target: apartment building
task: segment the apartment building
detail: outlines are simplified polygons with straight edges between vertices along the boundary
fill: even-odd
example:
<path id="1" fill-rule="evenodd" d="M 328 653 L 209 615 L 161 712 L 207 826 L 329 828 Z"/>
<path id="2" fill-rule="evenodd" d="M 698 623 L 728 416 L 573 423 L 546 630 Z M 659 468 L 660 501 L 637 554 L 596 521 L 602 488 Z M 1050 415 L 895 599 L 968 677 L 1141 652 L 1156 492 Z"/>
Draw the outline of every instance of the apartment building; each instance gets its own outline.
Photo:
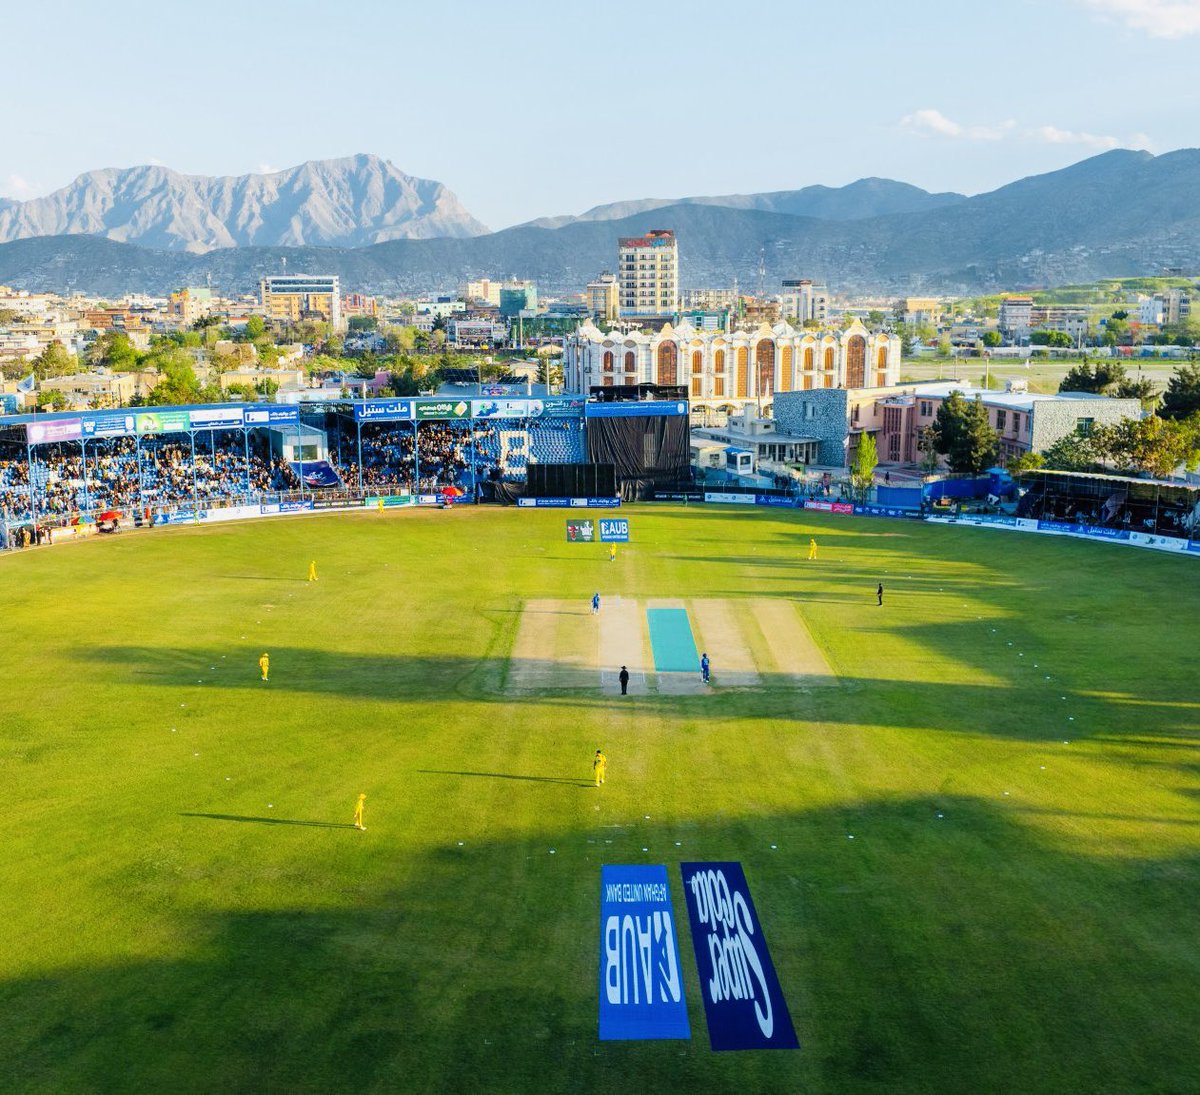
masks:
<path id="1" fill-rule="evenodd" d="M 335 275 L 317 275 L 296 274 L 267 276 L 260 281 L 260 301 L 266 317 L 271 320 L 295 323 L 307 319 L 330 323 L 335 331 L 344 328 L 341 307 L 340 279 Z"/>
<path id="2" fill-rule="evenodd" d="M 653 316 L 673 314 L 679 307 L 678 246 L 674 232 L 669 230 L 653 230 L 643 237 L 622 237 L 619 241 L 618 272 L 621 317 Z"/>

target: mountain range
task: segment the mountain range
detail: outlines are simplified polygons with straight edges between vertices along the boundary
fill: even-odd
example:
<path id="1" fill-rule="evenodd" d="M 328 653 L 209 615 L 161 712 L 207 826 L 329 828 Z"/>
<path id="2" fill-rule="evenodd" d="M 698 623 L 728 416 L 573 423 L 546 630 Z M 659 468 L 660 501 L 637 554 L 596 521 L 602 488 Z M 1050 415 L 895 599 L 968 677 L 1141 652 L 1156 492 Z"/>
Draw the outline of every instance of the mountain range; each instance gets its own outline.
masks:
<path id="1" fill-rule="evenodd" d="M 19 222 L 30 227 L 25 237 L 0 245 L 0 282 L 34 289 L 113 295 L 136 291 L 161 294 L 181 284 L 202 284 L 208 274 L 224 293 L 251 291 L 263 275 L 281 270 L 339 273 L 346 289 L 394 295 L 452 288 L 464 278 L 520 276 L 536 279 L 544 291 L 579 289 L 602 270 L 614 268 L 617 237 L 668 227 L 679 235 L 682 286 L 755 286 L 760 259 L 771 291 L 782 278 L 814 277 L 846 293 L 960 293 L 1158 273 L 1165 268 L 1200 268 L 1200 149 L 1186 149 L 1156 156 L 1141 151 L 1113 150 L 1052 173 L 1031 176 L 981 195 L 934 194 L 887 179 L 865 179 L 839 189 L 812 187 L 769 194 L 624 202 L 487 233 L 439 183 L 424 183 L 454 229 L 435 235 L 434 221 L 392 210 L 381 197 L 366 203 L 362 222 L 333 180 L 339 172 L 353 178 L 404 178 L 417 190 L 420 183 L 372 156 L 304 165 L 285 175 L 326 181 L 321 203 L 309 196 L 295 222 L 242 214 L 230 186 L 219 223 L 243 226 L 229 236 L 252 242 L 202 251 L 179 220 L 156 221 L 133 202 L 124 207 L 124 224 L 138 224 L 138 245 L 93 233 L 35 235 L 29 202 L 0 205 L 0 227 Z M 179 199 L 162 194 L 154 205 L 173 209 Z M 51 227 L 85 222 L 51 219 Z M 316 214 L 334 207 L 338 217 Z"/>
<path id="2" fill-rule="evenodd" d="M 449 189 L 439 182 L 408 176 L 388 161 L 368 154 L 308 163 L 282 171 L 231 177 L 188 176 L 159 165 L 87 172 L 51 195 L 22 202 L 0 200 L 0 242 L 32 237 L 87 234 L 158 249 L 204 252 L 220 248 L 258 246 L 365 246 L 393 239 L 470 236 L 487 233 L 488 229 L 472 217 Z"/>

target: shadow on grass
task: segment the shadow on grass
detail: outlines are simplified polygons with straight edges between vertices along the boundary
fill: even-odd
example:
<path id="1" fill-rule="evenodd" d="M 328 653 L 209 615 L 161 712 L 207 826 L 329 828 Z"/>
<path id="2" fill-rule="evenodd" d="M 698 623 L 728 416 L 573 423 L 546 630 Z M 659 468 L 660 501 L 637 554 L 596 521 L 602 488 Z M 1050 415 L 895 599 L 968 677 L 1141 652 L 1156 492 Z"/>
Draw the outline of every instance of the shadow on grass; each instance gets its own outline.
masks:
<path id="1" fill-rule="evenodd" d="M 665 718 L 765 717 L 788 723 L 862 725 L 1035 741 L 1103 739 L 1116 743 L 1129 734 L 1134 742 L 1156 734 L 1190 741 L 1193 711 L 1174 697 L 1140 700 L 1134 722 L 1129 707 L 1107 696 L 1075 691 L 1070 679 L 1090 670 L 1066 655 L 1046 666 L 1035 651 L 1039 644 L 1018 621 L 993 633 L 989 621 L 886 623 L 872 597 L 846 625 L 874 643 L 874 632 L 906 639 L 915 653 L 925 649 L 941 658 L 940 678 L 919 674 L 917 679 L 840 676 L 815 682 L 788 674 L 762 672 L 759 686 L 687 695 L 657 693 L 627 697 L 601 692 L 601 668 L 586 669 L 553 659 L 392 655 L 264 645 L 246 646 L 221 658 L 210 649 L 121 646 L 89 647 L 80 656 L 135 685 L 175 691 L 195 711 L 203 693 L 253 690 L 279 703 L 307 694 L 368 701 L 433 704 L 470 701 L 502 705 L 547 705 L 627 711 Z M 272 678 L 265 690 L 255 663 L 264 647 L 271 653 Z M 1108 665 L 1106 683 L 1111 691 L 1122 690 L 1116 666 Z"/>
<path id="2" fill-rule="evenodd" d="M 178 816 L 241 823 L 255 823 L 273 825 L 301 826 L 342 829 L 357 829 L 353 824 L 345 823 L 336 823 L 306 820 L 204 813 L 183 812 Z"/>
<path id="3" fill-rule="evenodd" d="M 418 774 L 484 778 L 492 779 L 561 784 L 569 786 L 582 787 L 595 787 L 594 781 L 583 780 L 578 778 L 523 775 L 517 774 L 465 771 L 435 770 L 417 769 Z"/>
<path id="4" fill-rule="evenodd" d="M 629 832 L 580 818 L 563 829 L 543 824 L 531 787 L 515 784 L 495 811 L 457 826 L 469 847 L 444 839 L 375 849 L 375 842 L 348 842 L 337 858 L 308 857 L 299 876 L 279 871 L 270 842 L 247 845 L 231 834 L 190 853 L 186 868 L 204 887 L 182 893 L 179 866 L 168 859 L 134 864 L 120 877 L 122 903 L 154 926 L 154 957 L 74 957 L 69 943 L 40 956 L 36 972 L 0 982 L 0 1054 L 11 1091 L 78 1091 L 141 1091 L 622 1091 L 919 1092 L 1190 1091 L 1200 1070 L 1200 996 L 1195 990 L 1200 863 L 1194 855 L 1095 856 L 1072 850 L 1049 829 L 1000 803 L 967 796 L 842 801 L 828 809 L 644 824 Z M 803 1050 L 797 1053 L 711 1053 L 677 863 L 680 859 L 741 861 Z M 596 1038 L 599 845 L 616 863 L 667 863 L 692 1025 L 691 1041 L 607 1044 Z M 227 856 L 237 853 L 243 870 L 263 872 L 265 910 L 248 910 L 236 883 L 216 885 Z M 519 836 L 489 841 L 489 827 L 501 814 L 506 835 L 524 818 Z"/>

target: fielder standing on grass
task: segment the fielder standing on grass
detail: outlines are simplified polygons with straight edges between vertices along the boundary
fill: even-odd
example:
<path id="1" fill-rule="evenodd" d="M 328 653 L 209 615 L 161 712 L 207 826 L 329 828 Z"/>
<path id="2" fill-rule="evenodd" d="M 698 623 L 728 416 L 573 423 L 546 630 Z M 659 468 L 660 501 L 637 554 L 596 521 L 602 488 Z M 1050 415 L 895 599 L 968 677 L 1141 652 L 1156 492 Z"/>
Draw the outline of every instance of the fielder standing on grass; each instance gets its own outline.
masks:
<path id="1" fill-rule="evenodd" d="M 877 598 L 877 605 L 881 606 L 883 603 L 883 598 L 884 588 L 882 582 L 878 583 L 876 592 Z"/>
<path id="2" fill-rule="evenodd" d="M 268 652 L 264 652 L 258 660 L 262 681 L 267 682 L 269 678 L 269 673 L 270 661 Z"/>
<path id="3" fill-rule="evenodd" d="M 363 822 L 365 798 L 367 797 L 365 793 L 360 793 L 357 800 L 354 812 L 354 828 L 365 831 L 365 826 Z"/>
<path id="4" fill-rule="evenodd" d="M 605 782 L 605 778 L 607 761 L 601 750 L 597 749 L 593 762 L 593 767 L 595 778 L 595 784 L 598 788 Z"/>
<path id="5" fill-rule="evenodd" d="M 316 565 L 316 561 L 314 560 L 310 562 L 307 581 L 311 582 L 319 581 L 318 580 Z"/>
<path id="6" fill-rule="evenodd" d="M 808 560 L 813 562 L 817 557 L 817 543 L 814 538 L 810 538 L 809 547 Z"/>
<path id="7" fill-rule="evenodd" d="M 593 615 L 598 615 L 600 611 L 600 596 L 598 592 L 595 592 L 591 601 L 591 609 Z"/>

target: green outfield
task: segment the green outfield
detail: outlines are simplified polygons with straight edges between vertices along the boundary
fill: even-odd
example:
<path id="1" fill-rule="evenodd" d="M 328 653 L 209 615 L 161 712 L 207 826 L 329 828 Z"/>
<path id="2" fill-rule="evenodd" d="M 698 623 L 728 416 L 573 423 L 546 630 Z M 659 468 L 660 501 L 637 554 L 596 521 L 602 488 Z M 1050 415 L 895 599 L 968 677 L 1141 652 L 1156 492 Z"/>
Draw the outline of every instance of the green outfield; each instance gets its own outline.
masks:
<path id="1" fill-rule="evenodd" d="M 128 534 L 0 558 L 0 782 L 4 798 L 0 872 L 0 1074 L 6 1091 L 349 1091 L 1194 1092 L 1200 1072 L 1200 700 L 1195 661 L 1200 608 L 1200 560 L 1052 537 L 733 508 L 627 507 L 634 540 L 609 563 L 606 545 L 566 543 L 563 512 L 471 509 L 292 518 Z M 742 862 L 802 1047 L 798 1052 L 711 1052 L 677 865 L 683 859 Z M 690 1042 L 597 1041 L 600 864 L 666 864 L 671 879 L 692 1031 Z M 586 637 L 591 593 L 642 605 L 696 599 L 715 635 L 739 635 L 737 650 L 711 649 L 715 686 L 621 696 L 544 635 Z M 791 668 L 776 629 L 786 622 L 819 649 Z M 565 623 L 533 626 L 526 605 L 565 604 Z M 606 786 L 589 785 L 597 746 L 609 756 Z M 367 792 L 365 833 L 350 827 L 358 793 Z M 271 681 L 260 683 L 256 660 L 271 653 Z"/>

